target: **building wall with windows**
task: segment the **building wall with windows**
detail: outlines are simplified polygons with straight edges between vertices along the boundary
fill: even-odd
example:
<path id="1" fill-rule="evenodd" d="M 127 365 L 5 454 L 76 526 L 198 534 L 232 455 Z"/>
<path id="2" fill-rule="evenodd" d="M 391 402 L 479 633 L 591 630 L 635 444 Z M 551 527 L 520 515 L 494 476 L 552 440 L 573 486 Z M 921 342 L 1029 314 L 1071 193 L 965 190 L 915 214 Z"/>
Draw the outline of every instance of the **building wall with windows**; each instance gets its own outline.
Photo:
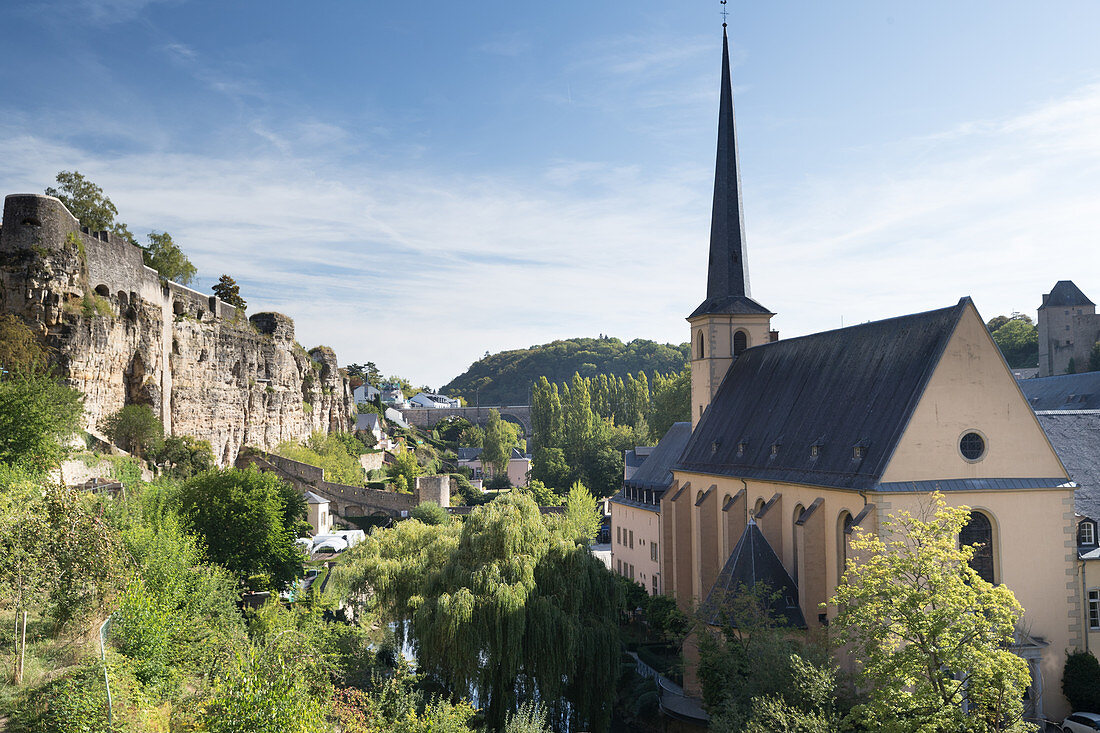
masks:
<path id="1" fill-rule="evenodd" d="M 660 581 L 660 505 L 626 501 L 617 495 L 609 502 L 611 510 L 611 532 L 612 570 L 634 580 L 644 586 L 651 596 L 663 592 Z"/>

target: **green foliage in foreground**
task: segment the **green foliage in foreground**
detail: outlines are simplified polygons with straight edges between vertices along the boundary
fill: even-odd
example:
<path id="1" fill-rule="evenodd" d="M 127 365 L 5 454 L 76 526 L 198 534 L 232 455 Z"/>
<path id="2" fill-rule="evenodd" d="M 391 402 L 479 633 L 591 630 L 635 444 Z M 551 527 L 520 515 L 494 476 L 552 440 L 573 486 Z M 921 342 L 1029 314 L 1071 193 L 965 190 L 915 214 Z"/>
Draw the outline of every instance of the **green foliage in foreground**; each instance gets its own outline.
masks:
<path id="1" fill-rule="evenodd" d="M 0 380 L 0 463 L 21 465 L 36 471 L 44 471 L 57 465 L 68 452 L 67 445 L 68 439 L 79 430 L 83 413 L 83 395 L 50 376 L 43 373 L 17 371 Z"/>
<path id="2" fill-rule="evenodd" d="M 280 589 L 301 574 L 301 555 L 294 543 L 299 523 L 305 512 L 304 500 L 293 488 L 272 474 L 259 472 L 251 467 L 245 470 L 229 469 L 208 471 L 188 480 L 180 489 L 177 504 L 183 526 L 203 540 L 208 560 L 222 565 L 243 580 L 255 576 L 263 576 L 276 588 Z"/>
<path id="3" fill-rule="evenodd" d="M 355 596 L 369 588 L 371 606 L 411 630 L 421 670 L 444 683 L 452 693 L 460 694 L 474 686 L 484 704 L 488 724 L 498 730 L 523 701 L 537 698 L 549 702 L 552 715 L 564 714 L 563 701 L 569 701 L 577 727 L 597 731 L 607 731 L 610 717 L 610 698 L 618 673 L 617 584 L 613 575 L 576 540 L 587 532 L 582 517 L 542 517 L 532 499 L 512 493 L 474 510 L 464 523 L 430 527 L 419 522 L 402 522 L 392 529 L 376 532 L 346 556 L 338 571 L 338 579 Z"/>
<path id="4" fill-rule="evenodd" d="M 968 565 L 975 548 L 958 546 L 958 535 L 970 518 L 969 507 L 949 507 L 938 492 L 931 495 L 928 520 L 904 511 L 891 515 L 881 531 L 890 541 L 860 530 L 851 546 L 861 562 L 849 558 L 844 576 L 831 603 L 842 609 L 834 621 L 837 644 L 847 644 L 859 660 L 858 683 L 870 691 L 863 713 L 870 726 L 885 733 L 905 733 L 930 730 L 989 732 L 1035 730 L 1023 722 L 1023 696 L 1031 679 L 1025 662 L 1009 650 L 1022 609 L 1006 585 L 992 586 Z M 963 696 L 970 702 L 970 714 L 962 713 Z"/>

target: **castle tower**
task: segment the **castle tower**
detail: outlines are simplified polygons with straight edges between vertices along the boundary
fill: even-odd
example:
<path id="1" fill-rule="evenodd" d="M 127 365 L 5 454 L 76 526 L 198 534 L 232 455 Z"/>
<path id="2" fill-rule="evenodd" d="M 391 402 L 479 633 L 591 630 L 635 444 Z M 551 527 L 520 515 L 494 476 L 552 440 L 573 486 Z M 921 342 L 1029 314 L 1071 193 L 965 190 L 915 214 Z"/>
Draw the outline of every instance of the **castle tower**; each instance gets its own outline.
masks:
<path id="1" fill-rule="evenodd" d="M 711 401 L 734 359 L 745 349 L 775 340 L 777 336 L 770 328 L 770 319 L 774 314 L 750 297 L 741 191 L 727 34 L 723 23 L 723 48 L 719 122 L 709 255 L 707 297 L 687 319 L 690 325 L 692 358 L 691 419 L 694 427 Z"/>
<path id="2" fill-rule="evenodd" d="M 1049 294 L 1042 294 L 1042 303 L 1038 309 L 1039 377 L 1054 376 L 1069 373 L 1070 361 L 1073 360 L 1075 372 L 1086 371 L 1092 346 L 1100 339 L 1100 320 L 1096 315 L 1095 304 L 1071 281 L 1063 280 L 1056 283 Z"/>

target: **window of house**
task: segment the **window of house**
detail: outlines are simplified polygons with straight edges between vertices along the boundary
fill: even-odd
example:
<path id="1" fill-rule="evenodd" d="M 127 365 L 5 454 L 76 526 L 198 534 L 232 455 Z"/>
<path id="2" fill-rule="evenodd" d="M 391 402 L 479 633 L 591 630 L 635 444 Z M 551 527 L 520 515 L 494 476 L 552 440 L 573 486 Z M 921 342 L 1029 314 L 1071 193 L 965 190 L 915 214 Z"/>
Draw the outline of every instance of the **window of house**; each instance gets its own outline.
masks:
<path id="1" fill-rule="evenodd" d="M 618 544 L 622 544 L 622 527 L 616 527 L 616 541 Z"/>
<path id="2" fill-rule="evenodd" d="M 630 563 L 629 568 L 629 576 L 631 580 L 634 580 L 635 576 L 634 565 Z"/>
<path id="3" fill-rule="evenodd" d="M 1078 534 L 1078 544 L 1083 545 L 1093 545 L 1096 543 L 1095 532 L 1095 525 L 1090 521 L 1086 520 L 1079 523 Z"/>
<path id="4" fill-rule="evenodd" d="M 629 546 L 632 550 L 634 546 L 634 534 L 632 530 L 630 530 L 629 533 Z"/>
<path id="5" fill-rule="evenodd" d="M 655 562 L 659 561 L 658 554 L 658 543 L 654 542 L 650 544 L 650 550 L 651 560 Z"/>
<path id="6" fill-rule="evenodd" d="M 975 550 L 970 562 L 971 566 L 980 577 L 990 583 L 994 583 L 994 553 L 991 521 L 985 514 L 976 511 L 971 513 L 969 522 L 961 530 L 959 536 L 960 546 L 974 546 Z"/>
<path id="7" fill-rule="evenodd" d="M 1066 331 L 1069 331 L 1070 329 L 1070 325 L 1066 325 L 1065 328 Z"/>
<path id="8" fill-rule="evenodd" d="M 622 563 L 621 559 L 616 560 L 617 567 L 617 571 L 621 576 L 622 572 Z"/>
<path id="9" fill-rule="evenodd" d="M 1090 589 L 1088 592 L 1088 612 L 1089 626 L 1090 630 L 1100 630 L 1100 589 Z"/>
<path id="10" fill-rule="evenodd" d="M 655 574 L 652 578 L 652 591 L 653 595 L 657 595 L 659 592 L 657 580 L 657 576 Z"/>

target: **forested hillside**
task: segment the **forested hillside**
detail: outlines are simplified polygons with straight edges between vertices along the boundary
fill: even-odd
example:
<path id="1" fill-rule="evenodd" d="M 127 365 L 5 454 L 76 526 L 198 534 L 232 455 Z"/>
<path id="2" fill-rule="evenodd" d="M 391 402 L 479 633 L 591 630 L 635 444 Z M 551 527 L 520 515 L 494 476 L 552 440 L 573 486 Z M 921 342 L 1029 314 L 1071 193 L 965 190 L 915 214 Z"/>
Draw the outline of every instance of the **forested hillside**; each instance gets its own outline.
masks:
<path id="1" fill-rule="evenodd" d="M 626 344 L 615 337 L 561 339 L 547 344 L 489 355 L 472 364 L 468 370 L 441 389 L 444 394 L 464 397 L 471 406 L 478 398 L 482 405 L 528 404 L 532 384 L 542 376 L 552 383 L 570 382 L 575 372 L 586 378 L 604 374 L 624 378 L 629 374 L 649 373 L 677 374 L 687 365 L 690 346 L 686 343 L 675 346 L 638 338 Z"/>

